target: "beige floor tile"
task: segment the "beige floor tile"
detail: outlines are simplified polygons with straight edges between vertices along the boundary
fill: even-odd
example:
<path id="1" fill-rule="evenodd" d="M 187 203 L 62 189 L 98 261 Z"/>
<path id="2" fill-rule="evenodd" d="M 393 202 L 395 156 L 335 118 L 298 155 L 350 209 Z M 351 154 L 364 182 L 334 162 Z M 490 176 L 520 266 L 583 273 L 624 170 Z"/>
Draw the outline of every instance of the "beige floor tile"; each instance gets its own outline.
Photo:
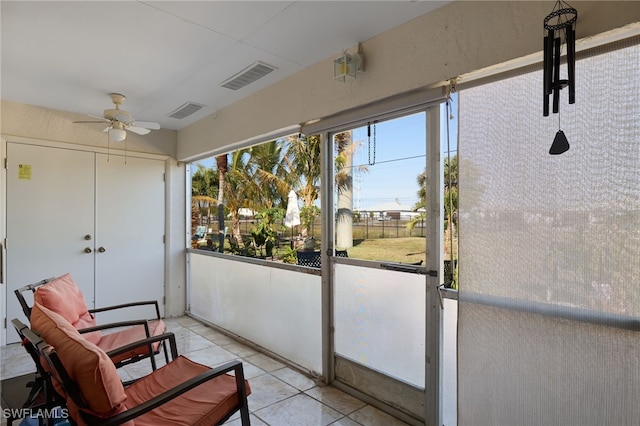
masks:
<path id="1" fill-rule="evenodd" d="M 284 364 L 265 355 L 261 353 L 244 358 L 249 362 L 263 369 L 268 372 L 271 372 L 285 367 Z"/>
<path id="2" fill-rule="evenodd" d="M 255 415 L 271 426 L 324 426 L 330 424 L 343 417 L 343 415 L 314 399 L 301 393 L 292 397 L 271 405 L 265 408 L 255 411 Z"/>
<path id="3" fill-rule="evenodd" d="M 313 380 L 306 376 L 290 368 L 286 367 L 281 369 L 273 371 L 271 374 L 287 383 L 296 388 L 303 391 L 313 388 L 316 384 Z"/>
<path id="4" fill-rule="evenodd" d="M 304 392 L 314 398 L 329 406 L 346 415 L 349 414 L 366 406 L 366 403 L 332 386 L 318 386 Z"/>
<path id="5" fill-rule="evenodd" d="M 207 348 L 185 353 L 183 355 L 193 361 L 213 368 L 227 362 L 238 358 L 236 355 L 217 345 L 213 345 Z"/>
<path id="6" fill-rule="evenodd" d="M 233 342 L 228 344 L 219 344 L 229 351 L 235 354 L 240 357 L 246 357 L 258 354 L 258 351 L 246 345 L 237 342 Z"/>
<path id="7" fill-rule="evenodd" d="M 288 398 L 299 393 L 299 391 L 291 386 L 272 376 L 267 374 L 249 380 L 251 388 L 251 393 L 248 398 L 249 407 L 252 412 L 256 411 Z"/>
<path id="8" fill-rule="evenodd" d="M 368 405 L 363 408 L 349 415 L 349 417 L 364 426 L 406 426 L 408 424 L 372 406 Z"/>
<path id="9" fill-rule="evenodd" d="M 0 350 L 0 379 L 10 378 L 36 371 L 36 369 L 34 362 L 25 349 L 20 343 L 16 343 L 4 346 Z"/>

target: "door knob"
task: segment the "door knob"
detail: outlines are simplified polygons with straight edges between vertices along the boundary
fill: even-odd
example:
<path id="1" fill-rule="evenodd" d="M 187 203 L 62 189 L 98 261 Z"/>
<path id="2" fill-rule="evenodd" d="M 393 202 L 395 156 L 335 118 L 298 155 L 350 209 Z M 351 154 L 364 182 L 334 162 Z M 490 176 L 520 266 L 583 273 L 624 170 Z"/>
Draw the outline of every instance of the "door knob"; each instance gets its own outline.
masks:
<path id="1" fill-rule="evenodd" d="M 90 247 L 86 247 L 84 250 L 84 252 L 88 254 L 92 253 L 92 249 Z"/>
<path id="2" fill-rule="evenodd" d="M 103 247 L 99 247 L 98 250 L 100 253 L 103 253 L 107 250 Z"/>
<path id="3" fill-rule="evenodd" d="M 84 237 L 84 239 L 88 241 L 92 239 L 92 238 L 90 234 L 86 234 Z"/>

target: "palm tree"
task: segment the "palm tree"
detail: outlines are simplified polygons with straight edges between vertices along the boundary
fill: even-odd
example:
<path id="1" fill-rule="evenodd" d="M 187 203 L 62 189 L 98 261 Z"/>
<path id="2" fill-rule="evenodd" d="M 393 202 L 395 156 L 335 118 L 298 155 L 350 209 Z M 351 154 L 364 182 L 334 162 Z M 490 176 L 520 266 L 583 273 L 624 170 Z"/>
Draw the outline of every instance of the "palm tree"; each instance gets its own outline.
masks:
<path id="1" fill-rule="evenodd" d="M 423 173 L 419 174 L 416 179 L 419 187 L 417 194 L 420 200 L 415 204 L 413 211 L 420 213 L 416 216 L 412 217 L 410 221 L 407 223 L 406 227 L 408 231 L 411 231 L 418 223 L 422 223 L 426 218 L 427 196 L 427 189 L 429 185 L 429 181 L 426 169 Z"/>
<path id="2" fill-rule="evenodd" d="M 249 149 L 244 149 L 235 151 L 231 154 L 231 161 L 228 165 L 224 183 L 225 203 L 231 217 L 232 225 L 231 241 L 240 248 L 243 244 L 240 227 L 240 222 L 239 209 L 244 207 L 255 210 L 257 206 L 256 199 L 261 198 L 257 195 L 261 190 L 259 183 L 254 180 L 248 164 L 250 153 Z"/>
<path id="3" fill-rule="evenodd" d="M 210 209 L 215 201 L 214 192 L 217 185 L 217 179 L 214 169 L 206 168 L 203 164 L 198 164 L 197 169 L 192 176 L 192 216 L 196 214 L 199 218 L 200 225 L 202 225 L 202 216 L 206 214 L 209 225 Z"/>
<path id="4" fill-rule="evenodd" d="M 250 156 L 248 161 L 249 171 L 261 186 L 263 190 L 257 194 L 260 198 L 253 201 L 262 208 L 267 209 L 274 207 L 286 208 L 287 195 L 292 186 L 286 181 L 290 175 L 289 171 L 283 162 L 283 148 L 284 142 L 281 140 L 275 140 L 252 147 L 249 152 Z"/>
<path id="5" fill-rule="evenodd" d="M 447 223 L 447 229 L 449 241 L 452 243 L 454 230 L 454 224 L 457 224 L 458 194 L 458 157 L 456 155 L 452 157 L 446 157 L 444 163 L 444 207 Z M 451 254 L 453 254 L 453 244 L 451 244 Z"/>
<path id="6" fill-rule="evenodd" d="M 319 214 L 319 209 L 314 205 L 320 194 L 320 175 L 321 171 L 320 158 L 320 135 L 314 135 L 304 138 L 300 138 L 296 136 L 291 136 L 288 141 L 286 152 L 284 158 L 286 164 L 289 171 L 289 183 L 294 190 L 297 190 L 299 198 L 302 200 L 303 204 L 301 211 L 301 220 L 302 218 L 301 231 L 302 237 L 307 237 L 310 233 L 310 229 L 315 221 L 315 217 Z"/>

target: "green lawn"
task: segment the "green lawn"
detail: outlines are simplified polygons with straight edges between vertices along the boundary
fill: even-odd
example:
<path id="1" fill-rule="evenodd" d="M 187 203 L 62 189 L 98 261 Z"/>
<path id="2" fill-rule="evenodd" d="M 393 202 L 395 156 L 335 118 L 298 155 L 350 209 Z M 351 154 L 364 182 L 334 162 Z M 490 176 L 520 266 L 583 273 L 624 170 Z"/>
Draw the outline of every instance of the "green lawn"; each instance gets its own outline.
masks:
<path id="1" fill-rule="evenodd" d="M 354 241 L 354 247 L 348 249 L 349 257 L 370 260 L 378 260 L 405 263 L 413 263 L 426 260 L 426 242 L 425 238 L 419 237 L 403 237 L 399 238 L 369 239 Z"/>

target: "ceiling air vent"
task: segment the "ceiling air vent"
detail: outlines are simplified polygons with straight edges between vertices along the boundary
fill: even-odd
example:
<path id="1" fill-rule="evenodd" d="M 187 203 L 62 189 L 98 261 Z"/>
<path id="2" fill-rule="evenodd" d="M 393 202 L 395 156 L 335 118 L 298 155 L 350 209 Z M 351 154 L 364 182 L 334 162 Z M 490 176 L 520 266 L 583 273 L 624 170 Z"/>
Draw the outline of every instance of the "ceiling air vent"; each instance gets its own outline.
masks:
<path id="1" fill-rule="evenodd" d="M 227 88 L 234 90 L 237 90 L 263 77 L 276 69 L 276 68 L 261 62 L 256 62 L 222 83 L 221 86 Z"/>
<path id="2" fill-rule="evenodd" d="M 170 112 L 169 117 L 178 119 L 182 119 L 187 117 L 198 111 L 204 107 L 204 105 L 199 104 L 191 102 L 187 102 L 171 113 Z"/>

